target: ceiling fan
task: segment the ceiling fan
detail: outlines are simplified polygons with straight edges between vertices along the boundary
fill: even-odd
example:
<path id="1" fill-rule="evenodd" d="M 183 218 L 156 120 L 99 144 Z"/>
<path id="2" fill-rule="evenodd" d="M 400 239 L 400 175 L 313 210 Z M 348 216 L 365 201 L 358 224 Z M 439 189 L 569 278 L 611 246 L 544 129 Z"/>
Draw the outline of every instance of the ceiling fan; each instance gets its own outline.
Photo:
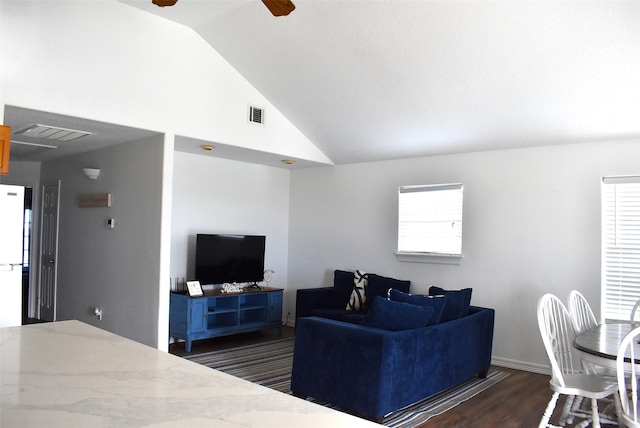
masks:
<path id="1" fill-rule="evenodd" d="M 295 9 L 295 6 L 291 0 L 261 0 L 274 16 L 286 16 Z M 152 3 L 160 7 L 171 6 L 175 5 L 178 0 L 152 0 Z"/>

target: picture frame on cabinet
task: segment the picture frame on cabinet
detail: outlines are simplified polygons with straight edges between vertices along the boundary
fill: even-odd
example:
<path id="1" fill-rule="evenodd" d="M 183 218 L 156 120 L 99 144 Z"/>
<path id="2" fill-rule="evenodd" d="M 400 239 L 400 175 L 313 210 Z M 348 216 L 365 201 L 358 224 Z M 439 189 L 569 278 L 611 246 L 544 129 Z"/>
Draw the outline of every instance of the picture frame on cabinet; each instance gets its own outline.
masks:
<path id="1" fill-rule="evenodd" d="M 201 296 L 203 295 L 203 291 L 201 285 L 199 281 L 187 281 L 187 288 L 189 296 L 193 297 L 196 296 Z"/>

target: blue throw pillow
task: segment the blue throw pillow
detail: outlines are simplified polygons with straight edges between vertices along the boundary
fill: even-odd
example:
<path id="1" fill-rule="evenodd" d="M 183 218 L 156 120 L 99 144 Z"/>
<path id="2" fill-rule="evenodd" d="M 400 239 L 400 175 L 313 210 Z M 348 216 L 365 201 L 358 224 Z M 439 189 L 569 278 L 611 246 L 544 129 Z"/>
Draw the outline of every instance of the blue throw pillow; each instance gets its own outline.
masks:
<path id="1" fill-rule="evenodd" d="M 433 308 L 433 313 L 426 325 L 433 325 L 439 323 L 442 317 L 446 303 L 446 296 L 442 295 L 433 296 L 423 295 L 413 295 L 394 289 L 389 290 L 389 300 L 400 302 L 408 303 L 421 306 L 429 307 Z"/>
<path id="2" fill-rule="evenodd" d="M 380 296 L 376 296 L 369 311 L 361 323 L 365 326 L 395 331 L 419 328 L 425 326 L 428 320 L 433 315 L 433 308 L 415 305 L 407 303 L 390 301 L 385 298 Z"/>
<path id="3" fill-rule="evenodd" d="M 366 298 L 363 310 L 366 314 L 375 299 L 375 296 L 379 296 L 386 297 L 389 289 L 393 288 L 408 293 L 410 285 L 410 281 L 406 280 L 400 280 L 382 276 L 375 274 L 368 274 L 368 281 L 365 290 Z"/>
<path id="4" fill-rule="evenodd" d="M 349 301 L 354 285 L 354 273 L 340 270 L 334 270 L 334 288 L 331 305 L 332 309 L 344 309 Z"/>
<path id="5" fill-rule="evenodd" d="M 453 320 L 468 315 L 472 292 L 472 288 L 467 288 L 460 290 L 445 290 L 439 287 L 431 286 L 429 290 L 429 295 L 446 295 L 446 302 L 441 321 L 442 322 Z"/>

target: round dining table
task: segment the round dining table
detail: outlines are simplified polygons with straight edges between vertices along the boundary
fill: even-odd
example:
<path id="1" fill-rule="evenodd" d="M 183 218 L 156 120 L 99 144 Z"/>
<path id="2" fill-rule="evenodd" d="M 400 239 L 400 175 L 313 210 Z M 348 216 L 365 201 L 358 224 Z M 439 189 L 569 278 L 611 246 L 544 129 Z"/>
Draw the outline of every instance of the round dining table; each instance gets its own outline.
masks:
<path id="1" fill-rule="evenodd" d="M 578 355 L 584 360 L 591 362 L 600 366 L 616 369 L 616 360 L 619 346 L 626 335 L 634 328 L 640 325 L 639 323 L 621 322 L 612 322 L 597 325 L 577 335 L 573 341 L 573 345 L 576 350 Z M 640 344 L 636 340 L 634 344 L 635 353 L 638 357 L 634 360 L 636 365 L 640 364 Z"/>

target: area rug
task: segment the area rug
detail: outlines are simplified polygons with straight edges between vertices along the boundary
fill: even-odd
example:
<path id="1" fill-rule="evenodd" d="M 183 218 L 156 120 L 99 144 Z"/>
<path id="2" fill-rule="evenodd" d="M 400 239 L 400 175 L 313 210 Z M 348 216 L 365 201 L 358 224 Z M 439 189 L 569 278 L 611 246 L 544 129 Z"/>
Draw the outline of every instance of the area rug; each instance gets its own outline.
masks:
<path id="1" fill-rule="evenodd" d="M 293 358 L 294 338 L 286 338 L 273 341 L 183 357 L 189 360 L 284 393 L 291 394 L 290 385 L 291 370 Z M 442 413 L 471 398 L 507 377 L 508 373 L 492 369 L 485 379 L 474 378 L 462 384 L 447 390 L 385 416 L 383 425 L 395 428 L 409 428 L 418 426 L 432 417 Z M 337 410 L 341 409 L 328 403 L 309 398 L 309 400 Z"/>

